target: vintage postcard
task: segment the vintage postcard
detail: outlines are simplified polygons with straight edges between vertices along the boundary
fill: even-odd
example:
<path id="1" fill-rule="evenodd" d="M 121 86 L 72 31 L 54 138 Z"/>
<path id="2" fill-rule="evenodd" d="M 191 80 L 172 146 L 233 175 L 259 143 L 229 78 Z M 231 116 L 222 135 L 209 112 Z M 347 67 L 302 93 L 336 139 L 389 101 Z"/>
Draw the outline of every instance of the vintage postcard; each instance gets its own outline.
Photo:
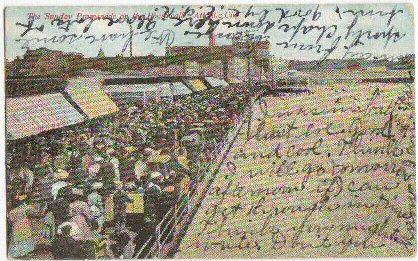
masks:
<path id="1" fill-rule="evenodd" d="M 255 5 L 97 6 L 11 6 L 5 7 L 5 82 L 6 152 L 7 256 L 11 259 L 56 259 L 223 258 L 379 257 L 412 257 L 416 255 L 415 93 L 414 12 L 412 3 L 352 4 L 292 4 Z"/>

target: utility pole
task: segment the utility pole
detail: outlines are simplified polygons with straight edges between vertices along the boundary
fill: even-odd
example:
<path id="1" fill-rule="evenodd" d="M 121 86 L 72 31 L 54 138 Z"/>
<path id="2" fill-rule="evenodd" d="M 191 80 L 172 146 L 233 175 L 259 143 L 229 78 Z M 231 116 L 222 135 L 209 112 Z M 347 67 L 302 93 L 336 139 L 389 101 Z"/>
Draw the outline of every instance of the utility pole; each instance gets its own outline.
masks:
<path id="1" fill-rule="evenodd" d="M 248 52 L 247 55 L 247 72 L 248 82 L 247 80 L 248 87 L 250 90 L 251 96 L 254 95 L 253 91 L 251 75 L 250 71 L 251 67 L 250 63 L 251 61 L 251 57 L 250 57 L 253 51 L 252 49 L 251 42 L 250 40 L 247 40 L 246 44 Z M 250 109 L 250 113 L 248 118 L 247 127 L 247 139 L 248 139 L 250 135 L 251 125 L 252 116 L 252 112 Z"/>
<path id="2" fill-rule="evenodd" d="M 251 57 L 253 53 L 253 48 L 250 40 L 247 40 L 247 44 L 246 42 L 248 52 L 247 55 L 247 72 L 248 82 L 248 86 L 250 89 L 250 91 L 253 91 L 252 84 L 251 67 Z"/>
<path id="3" fill-rule="evenodd" d="M 131 58 L 133 54 L 132 53 L 132 45 L 133 33 L 132 24 L 130 24 L 130 56 Z"/>

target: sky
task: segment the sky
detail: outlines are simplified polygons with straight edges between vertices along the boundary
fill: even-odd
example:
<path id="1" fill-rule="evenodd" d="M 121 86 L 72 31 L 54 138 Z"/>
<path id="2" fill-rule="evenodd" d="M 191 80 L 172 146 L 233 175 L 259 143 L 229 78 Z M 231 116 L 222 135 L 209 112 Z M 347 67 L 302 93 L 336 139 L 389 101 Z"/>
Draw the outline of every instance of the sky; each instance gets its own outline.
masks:
<path id="1" fill-rule="evenodd" d="M 251 7 L 247 5 L 233 6 L 215 6 L 215 13 L 223 16 L 232 14 L 231 8 L 241 12 L 238 17 L 222 17 L 220 26 L 215 29 L 218 45 L 231 44 L 231 40 L 218 37 L 222 34 L 245 32 L 249 31 L 249 26 L 242 26 L 253 22 L 252 34 L 262 37 L 270 42 L 270 53 L 277 57 L 288 59 L 315 60 L 327 53 L 323 49 L 331 48 L 337 39 L 341 38 L 328 58 L 342 58 L 347 51 L 344 47 L 354 42 L 359 33 L 363 33 L 361 39 L 350 51 L 372 57 L 377 57 L 382 55 L 397 56 L 409 53 L 414 53 L 414 41 L 413 8 L 411 4 L 390 4 L 349 5 L 345 4 L 333 5 L 258 5 L 249 10 L 255 15 L 244 16 Z M 88 22 L 80 24 L 74 22 L 67 32 L 50 22 L 52 15 L 72 15 L 71 20 L 75 20 L 82 15 L 105 15 L 114 14 L 116 18 L 125 15 L 131 17 L 135 14 L 163 13 L 164 8 L 160 6 L 133 6 L 71 7 L 30 7 L 7 7 L 5 15 L 6 60 L 12 60 L 26 52 L 26 45 L 31 49 L 43 47 L 68 52 L 80 52 L 86 57 L 96 57 L 101 47 L 106 56 L 115 56 L 121 53 L 128 37 L 110 40 L 108 34 L 129 33 L 129 26 L 126 22 L 109 26 L 107 21 L 101 20 L 94 21 L 87 32 L 82 32 Z M 167 35 L 166 39 L 172 46 L 185 45 L 208 45 L 208 36 L 185 35 L 185 31 L 193 29 L 186 23 L 174 27 L 176 21 L 169 19 L 164 21 L 156 17 L 156 23 L 151 33 L 140 30 L 133 37 L 132 45 L 133 49 L 133 55 L 164 55 L 167 41 L 158 41 Z M 28 24 L 29 14 L 36 14 L 36 18 L 33 22 L 33 27 L 44 26 L 42 31 L 32 30 L 22 37 L 25 28 L 15 23 Z M 80 38 L 71 43 L 68 38 L 63 42 L 53 42 L 54 39 L 71 34 Z M 185 10 L 186 6 L 171 6 L 176 14 L 180 13 Z M 200 13 L 204 13 L 208 11 L 207 7 L 191 6 Z M 265 10 L 269 10 L 262 22 L 262 26 L 256 27 Z M 241 27 L 234 26 L 230 28 L 222 22 L 240 23 Z M 357 21 L 348 35 L 348 27 L 357 16 Z M 388 24 L 391 9 L 397 12 Z M 264 33 L 267 22 L 272 24 L 271 29 Z M 327 29 L 318 41 L 322 26 Z M 296 13 L 296 16 L 281 18 L 283 12 L 289 16 Z M 198 31 L 203 32 L 208 28 L 206 24 Z M 106 40 L 90 43 L 93 38 Z M 322 52 L 317 52 L 319 44 Z M 126 57 L 129 53 L 126 49 L 124 53 Z M 313 16 L 316 8 L 317 15 Z M 402 37 L 397 37 L 396 32 Z M 377 33 L 377 39 L 373 39 Z"/>

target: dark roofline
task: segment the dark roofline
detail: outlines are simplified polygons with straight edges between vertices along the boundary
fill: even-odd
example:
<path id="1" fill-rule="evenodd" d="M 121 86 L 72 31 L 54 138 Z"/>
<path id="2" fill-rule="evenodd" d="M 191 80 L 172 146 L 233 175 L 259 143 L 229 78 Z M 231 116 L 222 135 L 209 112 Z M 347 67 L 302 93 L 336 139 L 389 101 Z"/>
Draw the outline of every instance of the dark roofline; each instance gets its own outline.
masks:
<path id="1" fill-rule="evenodd" d="M 124 77 L 112 78 L 104 79 L 103 84 L 103 86 L 111 85 L 128 84 L 151 84 L 155 83 L 172 82 L 172 83 L 177 82 L 181 82 L 185 83 L 185 81 L 193 79 L 198 79 L 204 82 L 206 82 L 205 76 L 166 76 L 162 77 L 129 77 Z"/>
<path id="2" fill-rule="evenodd" d="M 153 83 L 172 82 L 181 82 L 186 79 L 195 79 L 200 77 L 177 76 L 165 76 L 163 77 L 148 77 L 144 78 L 140 77 L 121 77 L 104 79 L 103 84 L 104 86 L 108 85 L 129 84 L 149 84 Z"/>

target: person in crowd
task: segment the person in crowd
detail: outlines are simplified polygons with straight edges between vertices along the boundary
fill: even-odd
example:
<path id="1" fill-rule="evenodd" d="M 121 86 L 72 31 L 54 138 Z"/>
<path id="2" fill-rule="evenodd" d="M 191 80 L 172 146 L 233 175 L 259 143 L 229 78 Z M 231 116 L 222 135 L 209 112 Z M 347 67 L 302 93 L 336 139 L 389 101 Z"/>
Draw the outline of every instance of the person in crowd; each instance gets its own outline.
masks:
<path id="1" fill-rule="evenodd" d="M 109 255 L 111 258 L 115 258 L 130 259 L 134 257 L 134 252 L 135 248 L 134 239 L 136 235 L 137 234 L 125 228 L 124 229 L 119 231 L 117 229 L 112 235 L 109 241 Z"/>
<path id="2" fill-rule="evenodd" d="M 113 190 L 114 187 L 116 183 L 120 183 L 116 177 L 115 172 L 114 165 L 111 163 L 103 163 L 100 168 L 98 181 L 99 180 L 103 185 L 103 188 L 107 191 Z"/>
<path id="3" fill-rule="evenodd" d="M 88 203 L 92 217 L 96 222 L 98 227 L 96 231 L 100 233 L 103 227 L 104 221 L 104 209 L 102 197 L 99 193 L 99 191 L 103 186 L 103 184 L 99 182 L 96 182 L 91 185 L 93 191 L 88 195 Z"/>
<path id="4" fill-rule="evenodd" d="M 90 149 L 86 149 L 85 154 L 82 156 L 81 161 L 83 175 L 84 177 L 88 177 L 89 175 L 89 170 L 91 166 L 92 165 L 94 164 L 94 160 Z"/>
<path id="5" fill-rule="evenodd" d="M 126 226 L 126 208 L 128 203 L 131 203 L 131 200 L 125 190 L 123 190 L 123 186 L 122 182 L 117 182 L 115 183 L 116 187 L 116 191 L 113 197 L 114 207 L 114 212 L 115 230 L 120 231 L 124 230 Z"/>
<path id="6" fill-rule="evenodd" d="M 98 176 L 101 166 L 100 162 L 101 162 L 103 158 L 99 157 L 97 157 L 94 159 L 95 163 L 91 165 L 90 166 L 88 169 L 88 179 L 93 180 L 94 180 L 100 177 Z"/>
<path id="7" fill-rule="evenodd" d="M 11 258 L 20 258 L 25 256 L 31 253 L 35 248 L 37 240 L 34 236 L 32 225 L 30 220 L 29 215 L 34 214 L 36 210 L 34 209 L 32 205 L 28 203 L 27 194 L 21 194 L 15 198 L 13 209 L 9 212 L 8 217 L 11 223 L 11 237 L 8 252 Z"/>
<path id="8" fill-rule="evenodd" d="M 72 237 L 79 242 L 84 250 L 85 257 L 90 259 L 95 257 L 95 241 L 100 235 L 93 233 L 92 229 L 93 230 L 98 228 L 97 221 L 98 220 L 94 220 L 93 216 L 89 207 L 86 196 L 84 195 L 84 191 L 80 188 L 73 188 L 72 191 L 75 196 L 72 202 L 69 207 L 70 217 L 69 222 L 75 224 L 78 229 L 78 233 Z"/>
<path id="9" fill-rule="evenodd" d="M 24 192 L 26 193 L 30 193 L 32 190 L 33 185 L 34 181 L 34 174 L 29 168 L 28 163 L 25 163 L 23 167 L 20 168 L 19 173 L 19 177 L 22 179 L 23 183 Z"/>
<path id="10" fill-rule="evenodd" d="M 52 246 L 52 250 L 54 259 L 85 259 L 86 255 L 83 248 L 82 248 L 80 243 L 73 238 L 76 229 L 76 225 L 70 223 L 66 223 L 61 226 L 59 232 L 53 242 Z"/>
<path id="11" fill-rule="evenodd" d="M 113 193 L 109 193 L 108 195 L 107 193 L 104 199 L 104 221 L 103 228 L 110 228 L 114 226 L 114 208 L 115 210 L 114 203 L 114 195 Z"/>
<path id="12" fill-rule="evenodd" d="M 54 238 L 56 229 L 55 220 L 53 213 L 49 208 L 47 203 L 46 202 L 42 208 L 41 217 L 42 215 L 42 217 L 40 221 L 42 227 L 41 228 L 41 233 L 40 237 L 42 237 L 45 245 L 51 245 Z"/>
<path id="13" fill-rule="evenodd" d="M 146 162 L 145 163 L 142 159 L 138 159 L 135 164 L 134 169 L 134 174 L 138 184 L 141 186 L 145 185 L 143 184 L 144 178 L 146 178 L 148 172 L 149 172 Z"/>
<path id="14" fill-rule="evenodd" d="M 109 161 L 111 165 L 112 163 L 114 176 L 114 181 L 119 181 L 121 180 L 120 177 L 119 161 L 117 157 L 117 153 L 115 149 L 111 147 L 110 148 L 106 150 L 107 157 L 111 159 Z"/>
<path id="15" fill-rule="evenodd" d="M 43 179 L 48 181 L 50 180 L 54 180 L 54 172 L 55 174 L 54 166 L 52 160 L 51 154 L 49 152 L 48 154 L 48 149 L 46 149 L 41 151 L 41 159 L 39 163 L 40 164 L 35 165 L 35 169 L 34 171 L 39 177 L 43 177 Z"/>
<path id="16" fill-rule="evenodd" d="M 52 184 L 51 191 L 51 195 L 52 193 L 53 200 L 56 200 L 58 196 L 59 190 L 71 184 L 66 181 L 68 179 L 69 175 L 70 174 L 66 171 L 62 169 L 59 169 L 56 173 L 54 179 L 55 177 L 56 182 Z"/>
<path id="17" fill-rule="evenodd" d="M 89 224 L 93 218 L 89 206 L 86 201 L 82 190 L 78 188 L 72 188 L 72 192 L 74 195 L 73 201 L 69 205 L 69 213 L 70 219 L 67 221 L 75 223 L 79 229 L 80 233 L 78 233 L 75 239 L 81 241 L 85 241 L 93 239 L 94 237 L 91 230 L 91 226 Z"/>
<path id="18" fill-rule="evenodd" d="M 190 175 L 184 174 L 182 175 L 178 175 L 177 177 L 179 181 L 178 184 L 178 190 L 180 193 L 180 195 L 184 195 L 183 196 L 188 194 L 191 188 L 191 180 L 189 176 Z"/>
<path id="19" fill-rule="evenodd" d="M 132 177 L 129 182 L 126 182 L 125 189 L 130 200 L 130 203 L 127 204 L 126 211 L 127 212 L 126 219 L 126 226 L 133 231 L 139 231 L 142 229 L 144 222 L 144 195 L 143 191 L 139 191 L 135 183 L 135 178 Z"/>
<path id="20" fill-rule="evenodd" d="M 77 180 L 83 179 L 83 174 L 81 169 L 81 165 L 82 161 L 81 160 L 80 147 L 78 146 L 71 146 L 69 152 L 68 151 L 69 156 L 70 166 L 69 171 L 73 176 L 74 179 L 79 179 Z"/>
<path id="21" fill-rule="evenodd" d="M 18 170 L 11 172 L 7 177 L 9 179 L 8 188 L 7 186 L 8 192 L 7 194 L 8 198 L 8 205 L 9 205 L 20 195 L 24 193 L 25 187 L 25 182 L 21 175 L 18 174 Z"/>
<path id="22" fill-rule="evenodd" d="M 61 188 L 58 190 L 56 199 L 51 198 L 53 199 L 51 201 L 47 202 L 47 210 L 51 212 L 52 212 L 54 218 L 54 222 L 56 226 L 61 224 L 66 221 L 70 218 L 69 213 L 69 205 L 72 200 L 74 196 L 72 193 L 72 188 L 70 184 L 69 186 L 65 186 Z"/>
<path id="23" fill-rule="evenodd" d="M 159 172 L 155 171 L 151 173 L 150 178 L 151 176 L 151 181 L 148 183 L 146 191 L 150 196 L 158 196 L 161 194 L 162 190 L 160 186 L 160 185 L 164 179 L 164 176 Z"/>

